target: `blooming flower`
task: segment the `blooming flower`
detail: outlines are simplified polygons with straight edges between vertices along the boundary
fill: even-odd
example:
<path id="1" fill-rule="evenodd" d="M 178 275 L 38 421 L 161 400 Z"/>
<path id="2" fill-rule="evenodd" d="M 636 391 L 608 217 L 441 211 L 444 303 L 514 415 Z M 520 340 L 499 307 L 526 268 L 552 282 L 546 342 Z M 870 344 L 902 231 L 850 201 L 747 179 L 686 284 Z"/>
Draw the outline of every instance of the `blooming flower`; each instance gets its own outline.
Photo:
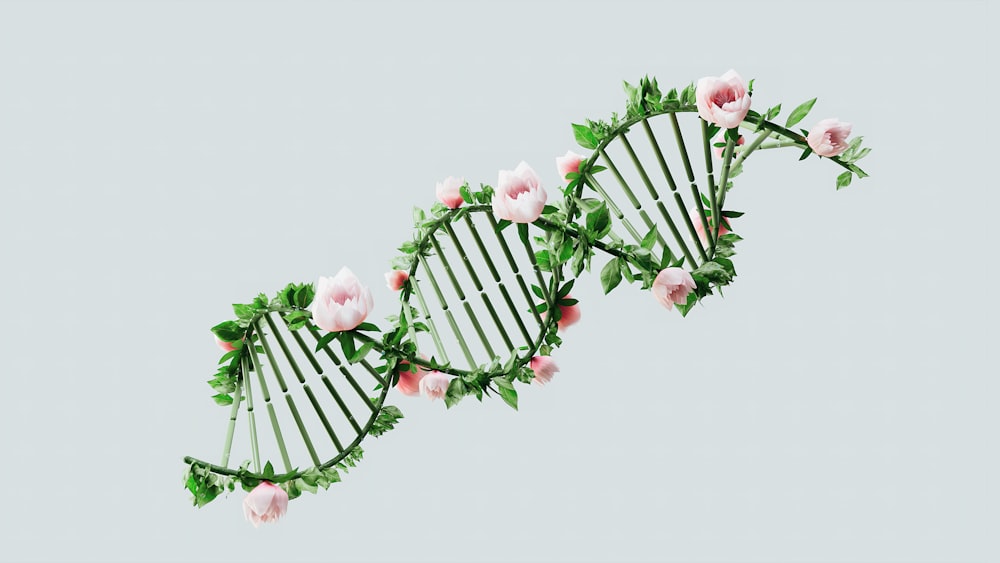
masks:
<path id="1" fill-rule="evenodd" d="M 421 393 L 432 400 L 444 397 L 450 384 L 451 378 L 447 375 L 436 370 L 426 374 L 419 382 L 419 389 Z"/>
<path id="2" fill-rule="evenodd" d="M 540 385 L 544 385 L 550 382 L 555 374 L 560 370 L 552 358 L 548 356 L 534 356 L 530 361 L 529 366 L 535 374 L 533 381 Z"/>
<path id="3" fill-rule="evenodd" d="M 315 297 L 310 307 L 314 323 L 321 328 L 333 332 L 351 330 L 363 322 L 373 307 L 373 300 L 370 290 L 361 284 L 359 280 L 348 268 L 344 267 L 332 278 L 320 277 L 316 285 Z"/>
<path id="4" fill-rule="evenodd" d="M 536 220 L 541 214 L 547 199 L 547 194 L 541 186 L 540 181 L 535 172 L 523 161 L 512 171 L 500 170 L 498 184 L 493 197 L 492 204 L 493 212 L 498 217 L 516 223 L 530 223 Z"/>
<path id="5" fill-rule="evenodd" d="M 697 285 L 688 271 L 675 267 L 671 267 L 663 270 L 658 273 L 652 285 L 652 293 L 661 304 L 668 309 L 672 309 L 674 304 L 685 304 L 690 293 Z"/>
<path id="6" fill-rule="evenodd" d="M 464 178 L 448 177 L 442 182 L 436 183 L 436 193 L 438 200 L 445 204 L 449 208 L 454 209 L 460 207 L 464 201 L 460 192 L 460 188 L 465 184 Z"/>
<path id="7" fill-rule="evenodd" d="M 750 107 L 750 95 L 742 78 L 733 70 L 729 70 L 720 77 L 704 77 L 698 81 L 696 89 L 696 104 L 698 112 L 702 119 L 727 129 L 735 128 L 745 119 Z"/>
<path id="8" fill-rule="evenodd" d="M 717 144 L 722 143 L 724 144 L 728 142 L 724 134 L 714 141 L 713 145 L 713 149 L 715 153 L 718 158 L 722 158 L 724 154 L 725 146 L 714 146 Z M 745 139 L 743 135 L 739 135 L 738 139 L 735 144 L 734 149 L 734 156 L 737 152 L 736 147 L 742 146 L 745 142 Z"/>
<path id="9" fill-rule="evenodd" d="M 704 226 L 702 223 L 700 214 L 697 207 L 690 212 L 690 217 L 696 232 L 703 245 L 707 245 L 708 241 L 705 232 Z M 723 216 L 721 224 L 718 231 L 720 237 L 725 234 L 732 232 L 728 227 L 731 227 L 729 218 Z M 714 229 L 711 224 L 711 219 L 709 216 L 710 229 Z"/>
<path id="10" fill-rule="evenodd" d="M 403 270 L 393 270 L 386 273 L 385 278 L 389 289 L 395 291 L 400 290 L 408 279 L 409 275 L 407 271 Z"/>
<path id="11" fill-rule="evenodd" d="M 568 150 L 564 156 L 556 158 L 556 163 L 559 174 L 561 178 L 568 180 L 567 175 L 570 173 L 576 173 L 579 171 L 579 167 L 584 157 Z"/>
<path id="12" fill-rule="evenodd" d="M 836 118 L 828 118 L 820 121 L 811 129 L 807 137 L 807 143 L 817 155 L 828 157 L 837 156 L 847 149 L 850 144 L 845 141 L 852 131 L 852 124 L 840 121 Z"/>
<path id="13" fill-rule="evenodd" d="M 403 395 L 412 396 L 419 394 L 421 381 L 427 373 L 424 369 L 417 364 L 415 373 L 410 371 L 411 365 L 409 362 L 401 361 L 398 365 L 399 378 L 396 387 Z"/>
<path id="14" fill-rule="evenodd" d="M 274 522 L 286 513 L 289 498 L 287 493 L 281 488 L 267 481 L 263 481 L 247 495 L 243 502 L 244 515 L 256 528 L 261 523 Z"/>

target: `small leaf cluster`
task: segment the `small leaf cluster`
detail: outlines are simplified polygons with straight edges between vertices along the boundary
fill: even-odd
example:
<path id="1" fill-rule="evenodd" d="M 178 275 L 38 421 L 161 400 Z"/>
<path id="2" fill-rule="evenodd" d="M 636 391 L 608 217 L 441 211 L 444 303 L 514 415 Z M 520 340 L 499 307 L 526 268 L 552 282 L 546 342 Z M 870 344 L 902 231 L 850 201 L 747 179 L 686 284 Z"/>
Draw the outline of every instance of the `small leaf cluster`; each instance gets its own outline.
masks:
<path id="1" fill-rule="evenodd" d="M 716 245 L 716 252 L 711 260 L 702 264 L 690 273 L 696 284 L 695 290 L 690 293 L 686 303 L 677 305 L 678 309 L 684 317 L 700 299 L 713 294 L 713 287 L 721 291 L 721 287 L 729 284 L 737 276 L 731 257 L 736 254 L 735 249 L 735 243 L 742 239 L 739 235 L 732 233 L 726 233 L 718 238 Z"/>
<path id="2" fill-rule="evenodd" d="M 190 465 L 184 473 L 184 486 L 193 496 L 193 505 L 199 508 L 206 505 L 223 493 L 235 491 L 235 479 L 230 476 L 216 474 L 206 467 L 196 463 Z"/>

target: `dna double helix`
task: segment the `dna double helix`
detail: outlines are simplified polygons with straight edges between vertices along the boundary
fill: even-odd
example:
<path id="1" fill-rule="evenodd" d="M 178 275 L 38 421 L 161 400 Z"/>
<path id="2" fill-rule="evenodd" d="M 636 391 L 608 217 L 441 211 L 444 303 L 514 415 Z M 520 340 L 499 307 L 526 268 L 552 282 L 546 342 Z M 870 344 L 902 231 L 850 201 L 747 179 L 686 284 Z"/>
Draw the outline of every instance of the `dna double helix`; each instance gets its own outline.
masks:
<path id="1" fill-rule="evenodd" d="M 415 235 L 399 247 L 402 254 L 392 260 L 391 286 L 398 288 L 399 314 L 389 317 L 385 328 L 366 321 L 340 331 L 313 316 L 318 290 L 313 284 L 290 284 L 272 296 L 260 294 L 249 303 L 233 305 L 236 317 L 212 329 L 226 351 L 209 383 L 216 393 L 212 399 L 229 410 L 221 459 L 216 463 L 186 456 L 185 486 L 201 507 L 238 484 L 249 492 L 265 482 L 281 488 L 291 499 L 342 480 L 341 475 L 357 465 L 365 437 L 386 433 L 404 416 L 398 408 L 385 403 L 392 388 L 408 394 L 417 392 L 416 381 L 437 385 L 428 392 L 450 407 L 470 395 L 479 400 L 496 396 L 516 409 L 519 386 L 549 378 L 554 365 L 549 356 L 562 343 L 563 327 L 576 319 L 578 306 L 571 293 L 575 279 L 590 270 L 594 256 L 607 257 L 599 275 L 606 294 L 626 281 L 651 291 L 666 306 L 686 315 L 701 300 L 718 292 L 735 278 L 736 225 L 742 213 L 725 208 L 726 198 L 748 159 L 762 149 L 788 148 L 802 151 L 799 161 L 815 153 L 844 169 L 837 178 L 837 190 L 866 175 L 855 163 L 869 153 L 859 136 L 848 142 L 849 125 L 823 119 L 811 131 L 791 129 L 810 112 L 815 99 L 795 107 L 782 126 L 773 121 L 781 112 L 780 104 L 759 112 L 748 108 L 753 81 L 748 86 L 734 72 L 662 93 L 654 78 L 624 85 L 627 99 L 624 115 L 572 125 L 575 139 L 588 155 L 567 154 L 558 160 L 566 185 L 557 191 L 561 198 L 544 195 L 536 175 L 524 164 L 503 173 L 497 187 L 448 178 L 450 194 L 428 210 L 414 209 Z M 232 455 L 238 434 L 249 458 L 236 464 Z M 361 291 L 351 273 L 345 269 L 330 283 L 347 283 Z M 504 174 L 520 183 L 514 192 L 505 189 Z"/>

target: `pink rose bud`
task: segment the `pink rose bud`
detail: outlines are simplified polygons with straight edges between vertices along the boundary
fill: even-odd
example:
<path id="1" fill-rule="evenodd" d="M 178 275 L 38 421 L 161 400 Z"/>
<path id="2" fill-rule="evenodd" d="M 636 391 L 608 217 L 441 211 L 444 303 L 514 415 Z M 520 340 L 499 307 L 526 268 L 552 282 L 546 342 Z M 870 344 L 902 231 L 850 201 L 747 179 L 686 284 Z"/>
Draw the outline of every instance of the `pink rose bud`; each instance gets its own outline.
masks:
<path id="1" fill-rule="evenodd" d="M 535 221 L 541 214 L 548 196 L 541 186 L 540 181 L 535 172 L 523 161 L 512 171 L 500 170 L 498 184 L 493 197 L 492 204 L 493 212 L 498 217 L 516 223 L 530 223 Z"/>
<path id="2" fill-rule="evenodd" d="M 320 277 L 316 285 L 315 297 L 310 309 L 314 323 L 322 329 L 332 332 L 351 330 L 363 322 L 373 307 L 373 299 L 369 289 L 361 285 L 360 280 L 345 266 L 332 278 Z"/>
<path id="3" fill-rule="evenodd" d="M 444 397 L 450 384 L 451 378 L 447 375 L 435 370 L 428 373 L 419 381 L 419 389 L 422 394 L 432 400 Z"/>
<path id="4" fill-rule="evenodd" d="M 245 516 L 256 528 L 262 523 L 275 522 L 286 513 L 289 498 L 287 493 L 280 487 L 267 481 L 263 481 L 254 488 L 242 502 Z"/>
<path id="5" fill-rule="evenodd" d="M 411 363 L 402 360 L 398 365 L 399 378 L 396 387 L 403 395 L 412 396 L 419 394 L 420 390 L 420 383 L 426 374 L 428 373 L 418 365 L 415 373 L 410 371 Z"/>
<path id="6" fill-rule="evenodd" d="M 579 167 L 584 158 L 582 155 L 579 155 L 571 151 L 568 151 L 564 156 L 556 158 L 557 169 L 561 178 L 568 180 L 567 175 L 570 173 L 575 173 L 579 172 Z"/>
<path id="7" fill-rule="evenodd" d="M 735 128 L 744 120 L 750 108 L 750 97 L 743 79 L 733 70 L 729 70 L 720 77 L 704 77 L 699 80 L 696 87 L 696 104 L 700 117 L 706 121 L 727 129 Z"/>
<path id="8" fill-rule="evenodd" d="M 822 120 L 811 129 L 807 137 L 807 143 L 817 155 L 828 157 L 837 156 L 847 149 L 850 144 L 846 141 L 852 130 L 852 123 L 842 122 L 835 118 L 828 118 Z"/>
<path id="9" fill-rule="evenodd" d="M 390 290 L 397 291 L 402 288 L 409 277 L 408 271 L 403 270 L 393 270 L 385 274 L 385 278 L 387 282 L 387 285 Z"/>
<path id="10" fill-rule="evenodd" d="M 693 209 L 690 214 L 690 217 L 696 232 L 703 245 L 707 245 L 708 241 L 705 232 L 704 226 L 701 221 L 701 217 L 698 209 Z M 720 237 L 723 235 L 731 232 L 730 228 L 731 226 L 729 218 L 723 216 L 721 224 L 718 233 Z M 711 225 L 711 217 L 708 217 L 710 228 L 714 228 Z"/>
<path id="11" fill-rule="evenodd" d="M 544 385 L 550 382 L 555 374 L 560 370 L 554 361 L 548 356 L 534 356 L 530 361 L 529 366 L 535 375 L 533 381 L 540 385 Z"/>
<path id="12" fill-rule="evenodd" d="M 717 138 L 713 144 L 713 148 L 715 153 L 718 158 L 722 158 L 724 154 L 725 146 L 714 146 L 720 143 L 726 144 L 727 142 L 725 135 L 723 135 Z M 745 142 L 744 136 L 740 135 L 735 145 L 734 150 L 734 154 L 738 153 L 735 147 L 742 146 Z"/>
<path id="13" fill-rule="evenodd" d="M 579 321 L 581 317 L 581 311 L 578 303 L 573 305 L 558 305 L 561 313 L 560 319 L 557 322 L 558 329 L 563 330 Z M 564 298 L 569 299 L 573 297 L 568 293 Z"/>
<path id="14" fill-rule="evenodd" d="M 215 338 L 216 343 L 223 351 L 227 352 L 232 351 L 236 349 L 233 343 L 221 340 L 217 335 Z"/>
<path id="15" fill-rule="evenodd" d="M 696 288 L 696 284 L 689 272 L 680 268 L 672 267 L 660 271 L 656 277 L 652 286 L 652 293 L 660 303 L 668 309 L 672 309 L 674 304 L 685 304 L 689 294 Z"/>
<path id="16" fill-rule="evenodd" d="M 443 182 L 436 183 L 436 193 L 438 200 L 450 208 L 453 209 L 460 207 L 464 201 L 461 194 L 460 189 L 465 183 L 465 179 L 448 176 Z"/>

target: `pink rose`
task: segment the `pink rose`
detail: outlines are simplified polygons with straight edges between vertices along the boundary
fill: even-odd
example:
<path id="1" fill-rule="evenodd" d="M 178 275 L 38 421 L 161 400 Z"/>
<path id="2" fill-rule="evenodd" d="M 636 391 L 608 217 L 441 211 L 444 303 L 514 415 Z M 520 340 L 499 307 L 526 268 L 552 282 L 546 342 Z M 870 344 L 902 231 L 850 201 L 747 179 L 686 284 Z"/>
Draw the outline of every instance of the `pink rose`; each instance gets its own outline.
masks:
<path id="1" fill-rule="evenodd" d="M 314 324 L 325 330 L 332 332 L 351 330 L 363 322 L 373 307 L 373 300 L 370 290 L 362 285 L 358 279 L 348 268 L 344 267 L 332 278 L 320 277 L 316 285 L 315 297 L 310 307 Z"/>
<path id="2" fill-rule="evenodd" d="M 449 177 L 442 182 L 436 183 L 436 193 L 438 200 L 445 204 L 449 208 L 454 209 L 460 207 L 464 201 L 460 192 L 460 188 L 465 184 L 465 180 L 462 178 Z"/>
<path id="3" fill-rule="evenodd" d="M 287 493 L 281 488 L 267 481 L 263 481 L 254 488 L 243 501 L 244 516 L 257 528 L 259 524 L 276 521 L 286 513 L 289 498 Z"/>
<path id="4" fill-rule="evenodd" d="M 534 356 L 530 361 L 529 366 L 535 374 L 533 381 L 540 385 L 544 385 L 550 382 L 559 369 L 555 362 L 548 356 Z"/>
<path id="5" fill-rule="evenodd" d="M 390 290 L 397 291 L 402 288 L 409 277 L 408 271 L 403 270 L 393 270 L 385 274 L 387 285 Z"/>
<path id="6" fill-rule="evenodd" d="M 718 158 L 722 158 L 724 154 L 725 147 L 714 146 L 715 144 L 728 142 L 724 134 L 716 139 L 713 144 L 713 148 L 715 153 Z M 735 145 L 734 150 L 734 156 L 737 152 L 735 147 L 742 146 L 745 142 L 744 136 L 740 135 Z"/>
<path id="7" fill-rule="evenodd" d="M 451 378 L 447 375 L 435 370 L 426 374 L 419 382 L 419 389 L 421 393 L 432 400 L 444 397 L 450 384 Z"/>
<path id="8" fill-rule="evenodd" d="M 584 158 L 582 155 L 579 155 L 571 151 L 568 151 L 564 156 L 556 158 L 556 163 L 559 174 L 561 178 L 568 180 L 567 175 L 570 173 L 579 173 L 579 167 Z"/>
<path id="9" fill-rule="evenodd" d="M 701 221 L 701 217 L 699 212 L 696 208 L 691 211 L 690 217 L 696 232 L 703 245 L 707 245 L 708 241 L 705 233 L 704 226 Z M 730 219 L 724 216 L 718 233 L 720 237 L 725 234 L 732 232 L 728 227 L 731 227 Z M 710 227 L 711 229 L 711 219 L 709 216 Z"/>
<path id="10" fill-rule="evenodd" d="M 547 199 L 547 194 L 541 186 L 540 181 L 535 172 L 523 161 L 512 171 L 500 170 L 498 184 L 493 197 L 492 204 L 493 212 L 498 217 L 516 223 L 530 223 L 536 220 L 541 214 Z"/>
<path id="11" fill-rule="evenodd" d="M 852 123 L 842 122 L 835 118 L 828 118 L 822 120 L 811 129 L 807 137 L 807 143 L 817 155 L 828 157 L 837 156 L 847 149 L 850 144 L 845 141 L 852 131 Z"/>
<path id="12" fill-rule="evenodd" d="M 227 352 L 232 351 L 236 349 L 233 343 L 224 341 L 216 336 L 215 339 L 216 343 L 223 351 Z"/>
<path id="13" fill-rule="evenodd" d="M 578 303 L 571 305 L 558 305 L 561 313 L 560 318 L 557 322 L 558 329 L 563 330 L 579 321 L 581 317 L 581 311 Z M 567 299 L 572 299 L 572 295 L 568 294 L 564 297 Z"/>
<path id="14" fill-rule="evenodd" d="M 402 360 L 398 365 L 399 378 L 396 387 L 403 395 L 412 396 L 419 394 L 420 390 L 420 384 L 427 372 L 417 364 L 415 373 L 410 371 L 411 363 Z"/>
<path id="15" fill-rule="evenodd" d="M 719 78 L 713 77 L 704 77 L 698 81 L 696 89 L 696 104 L 700 117 L 706 121 L 727 129 L 735 128 L 744 120 L 750 108 L 750 97 L 743 79 L 733 70 L 729 70 Z"/>
<path id="16" fill-rule="evenodd" d="M 673 304 L 686 304 L 689 293 L 697 286 L 690 273 L 680 268 L 671 267 L 660 271 L 656 277 L 652 286 L 652 293 L 660 303 L 668 309 L 672 309 Z"/>

